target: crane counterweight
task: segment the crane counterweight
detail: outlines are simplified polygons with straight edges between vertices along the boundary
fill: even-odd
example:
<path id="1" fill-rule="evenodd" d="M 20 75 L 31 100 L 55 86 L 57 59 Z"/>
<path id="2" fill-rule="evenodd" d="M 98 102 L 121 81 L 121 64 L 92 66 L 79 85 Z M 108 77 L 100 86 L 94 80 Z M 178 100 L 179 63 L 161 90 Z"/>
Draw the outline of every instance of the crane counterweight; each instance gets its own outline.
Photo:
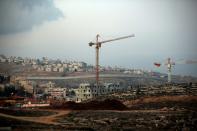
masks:
<path id="1" fill-rule="evenodd" d="M 91 42 L 90 41 L 89 46 L 93 46 L 94 44 L 95 43 Z"/>

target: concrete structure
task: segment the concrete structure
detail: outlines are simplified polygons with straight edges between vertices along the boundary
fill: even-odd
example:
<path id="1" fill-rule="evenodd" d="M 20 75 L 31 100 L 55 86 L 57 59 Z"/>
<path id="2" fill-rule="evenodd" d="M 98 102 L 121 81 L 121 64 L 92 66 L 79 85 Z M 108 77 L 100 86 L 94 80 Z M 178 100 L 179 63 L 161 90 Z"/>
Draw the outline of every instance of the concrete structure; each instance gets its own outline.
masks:
<path id="1" fill-rule="evenodd" d="M 58 72 L 64 72 L 64 68 L 63 67 L 59 67 L 61 68 L 58 68 Z"/>
<path id="2" fill-rule="evenodd" d="M 96 84 L 82 83 L 84 84 L 80 84 L 79 88 L 77 89 L 75 93 L 76 93 L 76 102 L 81 102 L 86 100 L 91 99 L 98 96 L 103 95 L 104 95 L 115 92 L 121 91 L 120 85 L 118 84 L 110 83 L 100 84 L 97 86 Z"/>
<path id="3" fill-rule="evenodd" d="M 46 67 L 44 70 L 48 72 L 51 72 L 51 68 L 50 67 Z"/>
<path id="4" fill-rule="evenodd" d="M 6 57 L 4 55 L 0 55 L 0 62 L 6 62 Z"/>
<path id="5" fill-rule="evenodd" d="M 104 85 L 106 86 L 104 86 L 107 93 L 109 93 L 118 92 L 123 90 L 124 89 L 120 87 L 119 83 L 105 83 Z"/>
<path id="6" fill-rule="evenodd" d="M 50 81 L 47 83 L 46 84 L 47 89 L 48 88 L 52 88 L 55 87 L 55 83 L 54 83 Z"/>
<path id="7" fill-rule="evenodd" d="M 57 67 L 53 67 L 52 71 L 53 70 L 55 72 L 59 71 L 58 70 L 58 68 Z"/>
<path id="8" fill-rule="evenodd" d="M 62 99 L 66 97 L 67 88 L 66 90 L 66 88 L 62 88 L 59 87 L 55 88 L 47 88 L 45 89 L 45 93 L 49 94 L 53 99 Z"/>

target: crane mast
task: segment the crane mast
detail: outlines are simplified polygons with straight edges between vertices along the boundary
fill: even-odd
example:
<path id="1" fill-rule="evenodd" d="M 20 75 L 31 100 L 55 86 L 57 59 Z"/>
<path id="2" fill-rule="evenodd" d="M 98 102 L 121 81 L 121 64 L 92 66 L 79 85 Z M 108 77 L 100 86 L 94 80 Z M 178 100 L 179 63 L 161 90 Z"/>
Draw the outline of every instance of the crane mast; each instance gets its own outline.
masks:
<path id="1" fill-rule="evenodd" d="M 99 48 L 101 48 L 101 44 L 114 41 L 128 38 L 136 36 L 134 34 L 132 35 L 121 37 L 113 39 L 102 41 L 99 42 L 98 38 L 101 36 L 98 34 L 96 36 L 96 42 L 95 43 L 91 42 L 90 41 L 89 46 L 91 46 L 95 45 L 96 53 L 96 65 L 95 63 L 96 67 L 95 69 L 96 71 L 96 83 L 98 86 L 99 82 Z"/>
<path id="2" fill-rule="evenodd" d="M 96 83 L 98 86 L 99 78 L 99 47 L 101 47 L 101 44 L 98 43 L 98 39 L 99 35 L 97 33 L 96 40 L 96 44 L 97 42 L 95 49 L 96 47 Z"/>
<path id="3" fill-rule="evenodd" d="M 166 63 L 165 64 L 166 68 L 167 66 L 168 74 L 168 83 L 171 83 L 172 79 L 171 74 L 172 76 L 172 68 L 175 64 L 175 62 L 172 62 L 171 58 L 168 58 Z M 154 65 L 158 67 L 162 66 L 161 65 L 161 63 L 159 63 L 155 62 Z"/>
<path id="4" fill-rule="evenodd" d="M 172 65 L 170 61 L 170 58 L 168 58 L 167 68 L 168 70 L 168 81 L 170 84 L 171 80 L 171 71 Z"/>
<path id="5" fill-rule="evenodd" d="M 166 66 L 167 64 L 168 74 L 168 83 L 171 83 L 171 76 L 172 70 L 172 66 L 176 64 L 173 62 L 172 63 L 170 58 L 168 58 L 167 62 Z"/>

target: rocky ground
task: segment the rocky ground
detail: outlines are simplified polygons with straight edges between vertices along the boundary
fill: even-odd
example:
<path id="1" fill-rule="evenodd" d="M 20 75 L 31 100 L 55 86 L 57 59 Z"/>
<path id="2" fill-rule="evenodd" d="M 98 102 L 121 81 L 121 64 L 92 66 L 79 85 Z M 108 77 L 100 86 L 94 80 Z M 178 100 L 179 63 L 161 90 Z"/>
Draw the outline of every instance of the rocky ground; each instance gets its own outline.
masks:
<path id="1" fill-rule="evenodd" d="M 98 101 L 90 101 L 83 103 L 76 103 L 70 102 L 58 104 L 60 103 L 55 104 L 49 109 L 43 109 L 28 111 L 19 110 L 19 112 L 15 111 L 4 110 L 0 110 L 0 130 L 8 129 L 9 130 L 68 130 L 99 130 L 107 131 L 112 130 L 112 131 L 121 130 L 184 130 L 197 130 L 197 96 L 184 95 L 182 96 L 158 96 L 150 97 L 148 96 L 133 100 L 122 101 L 111 99 L 102 100 Z M 32 116 L 32 113 L 38 113 Z M 45 110 L 46 112 L 41 112 Z"/>
<path id="2" fill-rule="evenodd" d="M 185 95 L 179 95 L 177 96 L 144 96 L 137 99 L 132 100 L 120 101 L 116 99 L 111 99 L 88 101 L 84 103 L 62 103 L 62 106 L 56 107 L 60 108 L 61 107 L 65 109 L 70 109 L 75 110 L 67 115 L 59 117 L 57 121 L 63 125 L 73 127 L 77 126 L 82 127 L 90 127 L 94 130 L 146 130 L 144 129 L 153 130 L 197 130 L 197 96 Z"/>
<path id="3" fill-rule="evenodd" d="M 72 126 L 70 127 L 77 125 L 77 126 L 86 127 L 90 127 L 94 130 L 114 130 L 112 131 L 119 130 L 147 130 L 145 129 L 152 130 L 184 130 L 182 129 L 191 130 L 196 130 L 197 128 L 197 113 L 192 111 L 165 111 L 167 112 L 159 111 L 73 111 L 73 112 L 65 116 L 60 117 L 58 121 L 63 125 Z"/>
<path id="4" fill-rule="evenodd" d="M 66 115 L 60 116 L 55 120 L 58 124 L 58 125 L 33 122 L 16 119 L 4 117 L 0 116 L 0 130 L 6 129 L 9 130 L 21 130 L 30 131 L 34 130 L 38 131 L 47 130 L 74 130 L 76 131 L 81 130 L 85 131 L 92 130 L 100 131 L 101 130 L 105 131 L 106 130 L 118 131 L 125 130 L 192 130 L 197 130 L 197 112 L 191 111 L 171 111 L 141 110 L 129 111 L 95 110 L 84 110 L 82 111 L 73 111 Z"/>
<path id="5" fill-rule="evenodd" d="M 14 119 L 0 116 L 0 131 L 65 131 L 63 130 L 67 131 L 71 131 L 75 130 L 75 131 L 79 130 L 88 131 L 93 129 L 89 127 L 76 127 L 78 126 L 73 127 L 58 125 L 49 124 L 45 124 L 34 122 L 25 121 L 21 120 Z"/>
<path id="6" fill-rule="evenodd" d="M 0 108 L 0 113 L 1 113 L 14 116 L 21 116 L 34 117 L 47 116 L 56 114 L 55 112 L 45 111 L 34 109 L 35 110 L 29 109 L 19 109 L 21 108 L 17 109 L 19 108 L 13 109 L 8 109 L 2 108 L 1 110 Z"/>

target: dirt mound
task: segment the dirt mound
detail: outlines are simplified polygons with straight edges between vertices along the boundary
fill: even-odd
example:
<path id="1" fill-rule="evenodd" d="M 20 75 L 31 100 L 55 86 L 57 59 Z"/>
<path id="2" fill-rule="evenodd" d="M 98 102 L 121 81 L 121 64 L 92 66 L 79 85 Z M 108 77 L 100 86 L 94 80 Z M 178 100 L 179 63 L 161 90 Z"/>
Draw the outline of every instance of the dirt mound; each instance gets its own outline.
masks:
<path id="1" fill-rule="evenodd" d="M 191 96 L 184 95 L 180 96 L 163 96 L 145 97 L 134 100 L 125 101 L 124 103 L 128 108 L 133 109 L 160 109 L 164 107 L 168 107 L 169 108 L 173 107 L 182 108 L 193 110 L 197 110 L 197 96 Z"/>
<path id="2" fill-rule="evenodd" d="M 155 96 L 147 97 L 143 97 L 139 99 L 127 101 L 124 102 L 125 105 L 133 105 L 138 104 L 151 103 L 166 102 L 170 101 L 175 102 L 188 102 L 193 101 L 197 102 L 197 96 L 179 95 L 181 96 Z"/>
<path id="3" fill-rule="evenodd" d="M 51 107 L 54 108 L 59 109 L 63 109 L 80 110 L 126 110 L 127 108 L 126 106 L 119 101 L 114 99 L 107 99 L 103 101 L 97 101 L 95 100 L 84 103 L 67 102 L 60 104 L 59 103 L 58 105 L 54 103 L 53 102 Z"/>

